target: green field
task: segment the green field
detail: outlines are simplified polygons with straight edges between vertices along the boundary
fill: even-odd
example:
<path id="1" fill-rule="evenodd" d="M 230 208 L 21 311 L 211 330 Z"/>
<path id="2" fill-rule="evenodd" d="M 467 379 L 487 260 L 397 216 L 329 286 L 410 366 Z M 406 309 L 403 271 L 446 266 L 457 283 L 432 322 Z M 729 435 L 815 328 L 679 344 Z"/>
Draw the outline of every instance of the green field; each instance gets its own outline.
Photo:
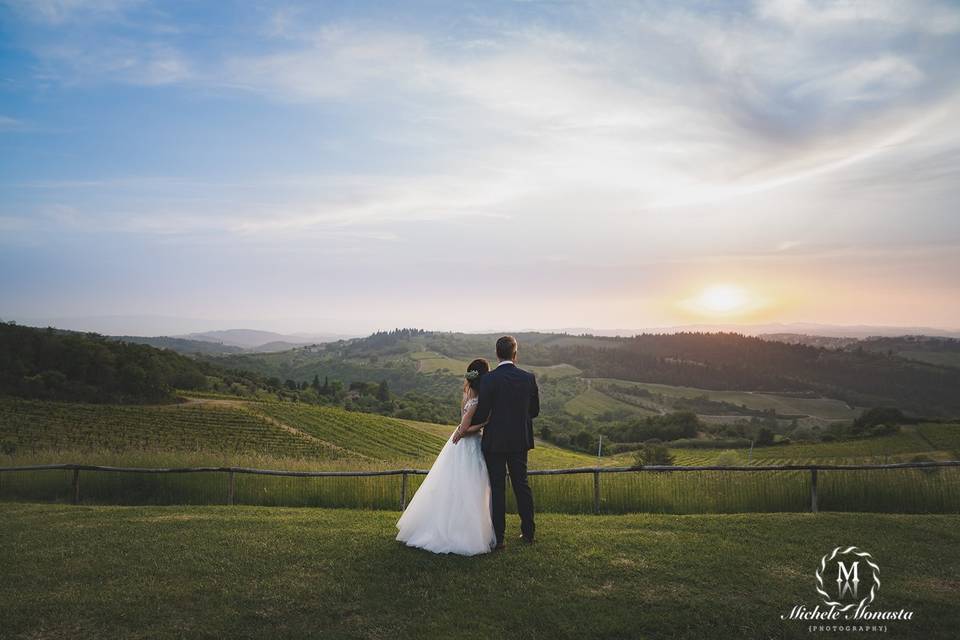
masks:
<path id="1" fill-rule="evenodd" d="M 735 450 L 739 464 L 772 465 L 817 463 L 824 464 L 876 464 L 894 462 L 906 462 L 919 455 L 939 460 L 960 460 L 960 424 L 924 424 L 916 426 L 901 426 L 899 433 L 884 436 L 835 442 L 799 443 L 754 448 L 752 454 L 748 448 Z M 726 451 L 719 449 L 704 449 L 674 448 L 670 452 L 675 457 L 675 464 L 691 466 L 712 464 Z M 610 464 L 628 465 L 635 454 L 626 452 L 605 459 Z"/>
<path id="2" fill-rule="evenodd" d="M 8 443 L 22 453 L 34 450 L 147 451 L 212 451 L 242 455 L 264 455 L 278 457 L 326 459 L 344 457 L 341 450 L 312 438 L 280 428 L 249 409 L 247 404 L 231 401 L 195 402 L 183 405 L 133 406 L 46 402 L 6 398 L 0 400 L 0 442 Z"/>
<path id="3" fill-rule="evenodd" d="M 409 357 L 417 363 L 417 371 L 424 373 L 431 373 L 437 371 L 447 371 L 450 373 L 458 375 L 466 371 L 469 360 L 459 360 L 434 352 L 428 351 L 410 352 Z"/>
<path id="4" fill-rule="evenodd" d="M 884 638 L 953 638 L 960 623 L 956 595 L 960 588 L 960 516 L 908 516 L 865 514 L 690 516 L 538 516 L 538 543 L 532 547 L 513 544 L 516 518 L 507 519 L 510 538 L 506 551 L 471 558 L 435 555 L 401 546 L 394 540 L 396 513 L 366 511 L 240 507 L 83 507 L 0 504 L 0 564 L 5 570 L 0 586 L 0 636 L 12 638 L 394 638 L 398 639 L 471 638 L 675 638 L 679 639 L 810 638 L 805 623 L 780 620 L 795 604 L 817 605 L 813 574 L 820 557 L 838 544 L 854 544 L 872 554 L 884 576 L 875 609 L 915 611 L 911 621 L 889 622 Z"/>
<path id="5" fill-rule="evenodd" d="M 349 412 L 341 409 L 302 404 L 282 403 L 259 403 L 251 406 L 251 410 L 268 416 L 285 425 L 373 460 L 419 460 L 425 457 L 433 457 L 438 453 L 445 440 L 412 428 L 401 421 L 372 414 Z"/>
<path id="6" fill-rule="evenodd" d="M 849 420 L 855 418 L 859 411 L 850 407 L 842 401 L 829 398 L 809 398 L 771 393 L 740 391 L 717 391 L 691 387 L 635 382 L 613 379 L 595 379 L 593 384 L 615 384 L 623 386 L 631 386 L 646 389 L 652 393 L 671 398 L 693 398 L 706 395 L 710 400 L 727 402 L 738 406 L 743 405 L 750 409 L 761 410 L 775 409 L 780 415 L 806 415 L 825 420 Z"/>
<path id="7" fill-rule="evenodd" d="M 205 400 L 177 406 L 139 407 L 48 403 L 8 399 L 0 402 L 0 443 L 16 450 L 0 457 L 2 465 L 75 462 L 90 464 L 151 467 L 236 466 L 298 470 L 378 470 L 402 468 L 428 469 L 453 428 L 448 425 L 433 425 L 298 403 Z M 657 512 L 670 513 L 780 512 L 809 510 L 809 476 L 804 472 L 697 472 L 669 474 L 635 473 L 602 476 L 600 510 L 605 513 Z M 960 511 L 960 468 L 934 471 L 824 472 L 820 483 L 821 508 L 825 510 L 950 513 Z M 737 451 L 733 464 L 875 463 L 912 460 L 917 455 L 942 460 L 958 458 L 960 425 L 929 424 L 903 427 L 898 434 L 853 441 L 777 446 Z M 402 480 L 397 476 L 366 478 L 289 478 L 240 475 L 237 479 L 235 500 L 241 504 L 398 509 Z M 81 499 L 86 504 L 223 504 L 226 500 L 226 476 L 209 474 L 155 476 L 83 472 Z M 540 511 L 582 513 L 593 510 L 594 479 L 591 475 L 535 476 L 531 478 Z M 0 481 L 0 499 L 70 501 L 70 471 L 4 473 Z M 533 469 L 632 465 L 631 453 L 597 458 L 540 442 L 529 456 Z M 673 449 L 677 465 L 708 465 L 716 462 L 720 450 Z M 408 497 L 418 488 L 423 476 L 409 476 Z"/>
<path id="8" fill-rule="evenodd" d="M 596 389 L 590 388 L 565 403 L 564 408 L 568 413 L 589 418 L 594 418 L 606 412 L 613 411 L 626 411 L 640 415 L 651 415 L 655 413 L 616 399 Z"/>
<path id="9" fill-rule="evenodd" d="M 470 360 L 466 359 L 455 359 L 436 352 L 428 351 L 417 351 L 409 354 L 409 357 L 417 363 L 417 371 L 421 373 L 432 373 L 438 371 L 446 371 L 456 375 L 460 375 L 465 372 Z M 580 375 L 581 371 L 572 365 L 562 364 L 543 366 L 520 364 L 521 367 L 532 372 L 539 378 L 547 377 L 556 378 L 563 378 Z M 497 363 L 491 362 L 491 366 Z"/>
<path id="10" fill-rule="evenodd" d="M 905 358 L 942 366 L 946 366 L 960 368 L 960 353 L 947 351 L 949 352 L 929 351 L 917 350 L 913 351 L 909 350 L 902 350 L 897 352 L 898 356 Z"/>

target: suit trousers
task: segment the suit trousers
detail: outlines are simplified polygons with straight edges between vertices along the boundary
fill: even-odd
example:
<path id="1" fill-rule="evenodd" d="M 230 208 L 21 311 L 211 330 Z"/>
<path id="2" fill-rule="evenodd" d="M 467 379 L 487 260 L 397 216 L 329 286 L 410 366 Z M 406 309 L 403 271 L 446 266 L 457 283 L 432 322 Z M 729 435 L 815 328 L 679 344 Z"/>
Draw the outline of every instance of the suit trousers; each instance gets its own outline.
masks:
<path id="1" fill-rule="evenodd" d="M 491 509 L 493 527 L 498 544 L 503 542 L 505 533 L 506 485 L 505 473 L 508 469 L 521 523 L 521 532 L 525 537 L 533 538 L 535 530 L 533 496 L 528 482 L 527 471 L 528 451 L 503 453 L 499 452 L 484 452 L 492 492 Z"/>

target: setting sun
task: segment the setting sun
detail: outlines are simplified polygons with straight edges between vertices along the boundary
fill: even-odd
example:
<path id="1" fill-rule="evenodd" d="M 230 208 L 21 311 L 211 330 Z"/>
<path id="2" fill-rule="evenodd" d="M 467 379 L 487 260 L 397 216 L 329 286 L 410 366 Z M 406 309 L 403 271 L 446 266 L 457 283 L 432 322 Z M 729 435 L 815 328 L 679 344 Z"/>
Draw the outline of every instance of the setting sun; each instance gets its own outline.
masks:
<path id="1" fill-rule="evenodd" d="M 721 317 L 740 317 L 759 310 L 766 305 L 764 301 L 755 293 L 741 286 L 732 284 L 713 284 L 704 288 L 694 295 L 681 303 L 686 310 L 700 316 Z"/>

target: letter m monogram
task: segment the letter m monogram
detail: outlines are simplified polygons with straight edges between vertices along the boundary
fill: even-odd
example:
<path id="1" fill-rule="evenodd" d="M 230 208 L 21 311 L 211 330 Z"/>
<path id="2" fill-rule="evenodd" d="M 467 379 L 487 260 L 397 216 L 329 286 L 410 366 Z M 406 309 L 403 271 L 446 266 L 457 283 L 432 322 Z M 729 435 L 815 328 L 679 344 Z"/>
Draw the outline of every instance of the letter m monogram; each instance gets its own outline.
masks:
<path id="1" fill-rule="evenodd" d="M 849 569 L 842 561 L 837 561 L 838 571 L 837 581 L 839 594 L 838 598 L 842 600 L 848 591 L 855 600 L 857 597 L 859 580 L 858 575 L 858 568 L 859 560 L 853 562 Z"/>

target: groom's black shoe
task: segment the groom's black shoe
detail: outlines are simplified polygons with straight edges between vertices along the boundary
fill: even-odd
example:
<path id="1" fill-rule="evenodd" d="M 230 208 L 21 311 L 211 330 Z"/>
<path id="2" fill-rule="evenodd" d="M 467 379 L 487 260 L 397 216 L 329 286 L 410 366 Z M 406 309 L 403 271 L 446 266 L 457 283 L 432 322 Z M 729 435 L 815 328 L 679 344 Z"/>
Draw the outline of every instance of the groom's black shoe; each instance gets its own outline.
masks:
<path id="1" fill-rule="evenodd" d="M 493 550 L 496 551 L 504 550 L 505 549 L 505 545 L 503 542 L 499 542 L 494 546 Z"/>
<path id="2" fill-rule="evenodd" d="M 524 542 L 528 544 L 532 544 L 536 541 L 535 540 L 533 536 L 528 536 L 521 534 L 520 539 Z"/>

